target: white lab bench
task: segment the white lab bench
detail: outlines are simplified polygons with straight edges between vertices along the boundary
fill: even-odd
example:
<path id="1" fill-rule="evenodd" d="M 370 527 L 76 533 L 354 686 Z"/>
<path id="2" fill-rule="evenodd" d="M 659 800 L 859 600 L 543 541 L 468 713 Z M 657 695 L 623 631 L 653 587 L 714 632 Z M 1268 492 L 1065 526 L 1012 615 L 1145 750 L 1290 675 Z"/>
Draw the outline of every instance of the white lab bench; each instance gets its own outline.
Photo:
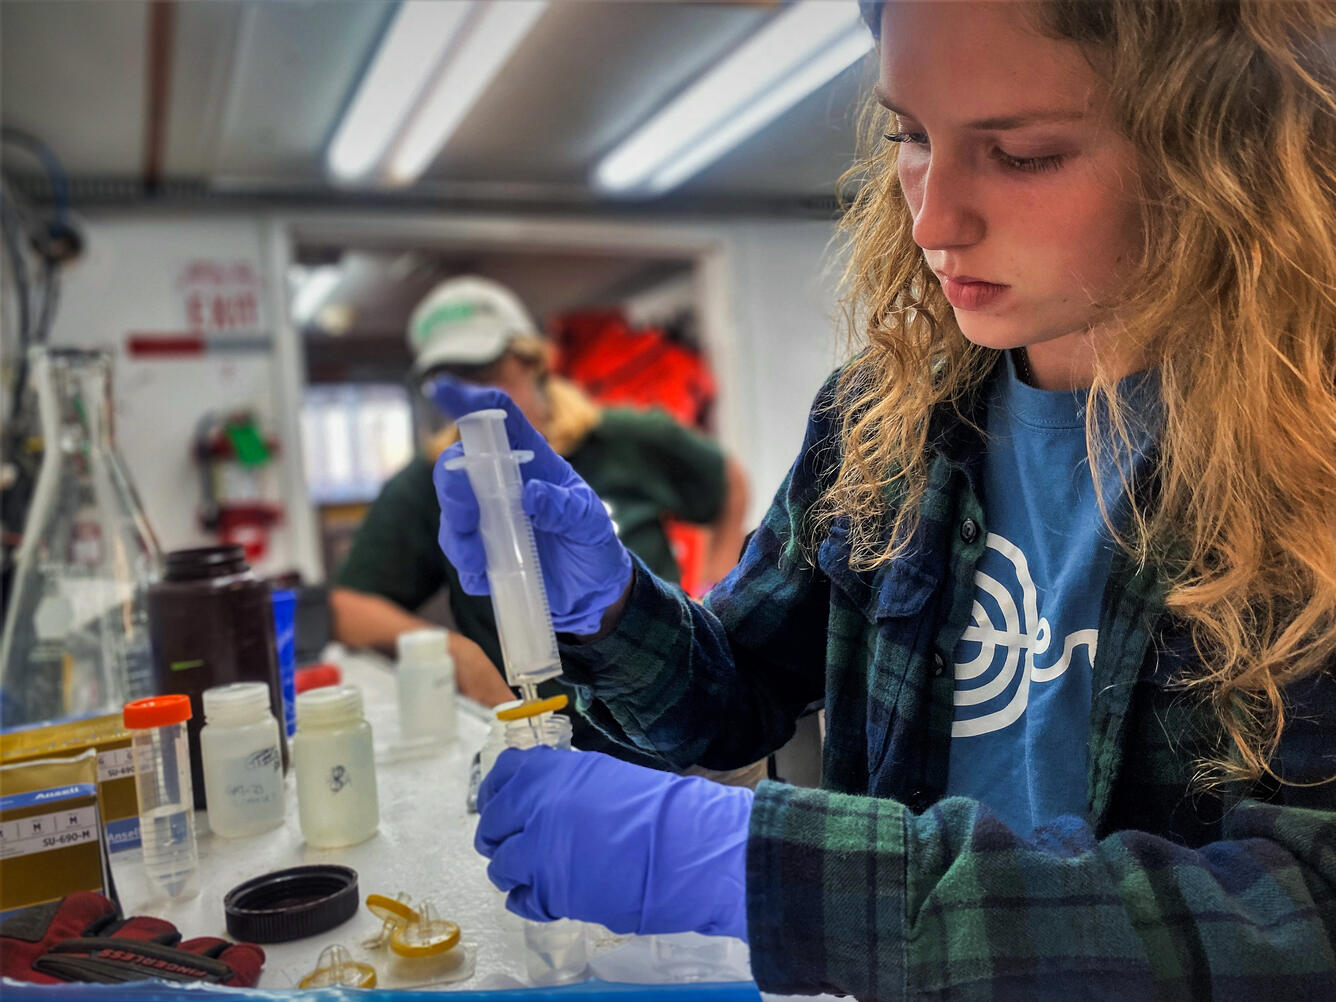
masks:
<path id="1" fill-rule="evenodd" d="M 515 988 L 528 985 L 518 938 L 506 931 L 496 889 L 486 879 L 486 861 L 472 848 L 477 816 L 466 811 L 469 764 L 489 729 L 487 711 L 468 701 L 460 700 L 457 740 L 432 752 L 409 751 L 399 746 L 394 672 L 388 662 L 374 654 L 340 652 L 334 659 L 342 668 L 344 682 L 361 687 L 374 738 L 380 813 L 379 833 L 359 845 L 327 851 L 306 846 L 299 829 L 293 774 L 287 775 L 287 818 L 281 827 L 254 837 L 227 840 L 209 833 L 205 812 L 197 812 L 201 891 L 193 900 L 173 901 L 149 896 L 138 849 L 113 855 L 113 871 L 125 914 L 153 914 L 175 923 L 185 936 L 226 935 L 223 899 L 230 888 L 266 872 L 303 864 L 332 863 L 349 866 L 358 872 L 359 896 L 408 892 L 414 904 L 430 899 L 440 915 L 460 924 L 463 942 L 477 945 L 476 973 L 469 980 L 441 988 L 468 990 Z M 352 919 L 316 937 L 265 946 L 266 959 L 258 988 L 291 989 L 313 968 L 322 949 L 335 942 L 345 945 L 356 958 L 383 969 L 388 963 L 387 950 L 367 951 L 361 943 L 380 929 L 381 922 L 362 906 Z M 605 981 L 649 983 L 671 980 L 654 971 L 646 941 L 590 927 L 590 974 Z M 741 941 L 731 940 L 716 981 L 750 980 L 746 948 Z"/>

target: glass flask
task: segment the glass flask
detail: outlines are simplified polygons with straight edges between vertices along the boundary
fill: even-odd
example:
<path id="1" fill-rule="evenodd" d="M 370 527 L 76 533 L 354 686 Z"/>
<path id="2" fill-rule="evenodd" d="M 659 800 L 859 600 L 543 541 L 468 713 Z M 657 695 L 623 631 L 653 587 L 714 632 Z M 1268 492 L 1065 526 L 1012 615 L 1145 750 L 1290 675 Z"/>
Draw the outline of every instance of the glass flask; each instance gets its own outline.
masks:
<path id="1" fill-rule="evenodd" d="M 36 394 L 44 443 L 43 457 L 22 539 L 0 647 L 0 721 L 8 727 L 61 718 L 120 711 L 125 702 L 152 694 L 152 667 L 145 596 L 158 571 L 161 552 L 113 441 L 110 351 L 38 346 L 30 350 L 30 369 Z"/>

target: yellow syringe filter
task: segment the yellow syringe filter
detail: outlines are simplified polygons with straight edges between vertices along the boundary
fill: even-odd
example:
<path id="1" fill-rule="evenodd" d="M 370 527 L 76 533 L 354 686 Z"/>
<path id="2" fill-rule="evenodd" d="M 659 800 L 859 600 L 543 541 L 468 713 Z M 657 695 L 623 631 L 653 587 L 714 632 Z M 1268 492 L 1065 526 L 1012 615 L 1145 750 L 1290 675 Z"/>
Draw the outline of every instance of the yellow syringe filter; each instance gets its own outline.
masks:
<path id="1" fill-rule="evenodd" d="M 438 917 L 433 906 L 425 902 L 420 910 L 420 918 L 396 929 L 392 935 L 390 945 L 392 952 L 404 957 L 426 957 L 442 954 L 454 947 L 460 940 L 460 927 L 455 923 Z"/>
<path id="2" fill-rule="evenodd" d="M 395 929 L 410 922 L 417 921 L 420 915 L 407 904 L 411 899 L 407 893 L 401 892 L 393 898 L 378 894 L 369 894 L 365 902 L 368 909 L 383 922 L 381 929 L 373 936 L 364 941 L 362 945 L 369 949 L 376 949 L 386 944 L 390 939 Z"/>
<path id="3" fill-rule="evenodd" d="M 565 708 L 569 701 L 567 695 L 559 694 L 549 698 L 522 703 L 516 706 L 509 706 L 496 712 L 496 719 L 503 721 L 511 721 L 533 717 L 545 713 L 552 712 Z"/>
<path id="4" fill-rule="evenodd" d="M 371 965 L 353 960 L 348 950 L 341 945 L 336 944 L 328 947 L 321 952 L 315 969 L 300 981 L 299 987 L 304 989 L 317 987 L 340 986 L 359 988 L 374 988 L 377 984 L 377 973 Z"/>

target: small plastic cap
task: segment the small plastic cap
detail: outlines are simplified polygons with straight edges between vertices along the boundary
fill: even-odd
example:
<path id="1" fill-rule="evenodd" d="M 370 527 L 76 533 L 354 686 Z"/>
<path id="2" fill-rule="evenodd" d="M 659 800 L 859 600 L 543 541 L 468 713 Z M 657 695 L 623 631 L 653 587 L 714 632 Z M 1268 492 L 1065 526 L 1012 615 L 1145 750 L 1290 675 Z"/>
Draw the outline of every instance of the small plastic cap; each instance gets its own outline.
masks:
<path id="1" fill-rule="evenodd" d="M 397 639 L 397 651 L 399 660 L 419 662 L 436 661 L 449 658 L 448 645 L 448 631 L 441 629 L 421 629 L 400 634 Z"/>
<path id="2" fill-rule="evenodd" d="M 319 664 L 299 669 L 295 673 L 295 689 L 298 694 L 317 688 L 340 685 L 342 678 L 342 674 L 338 666 L 327 663 Z"/>
<path id="3" fill-rule="evenodd" d="M 332 685 L 337 685 L 343 681 L 343 672 L 339 671 L 338 664 L 321 663 L 323 664 L 312 664 L 310 668 L 298 668 L 294 680 L 297 685 L 297 692 L 305 692 L 309 689 L 317 689 Z"/>
<path id="4" fill-rule="evenodd" d="M 296 706 L 299 729 L 305 726 L 322 726 L 349 721 L 354 722 L 361 719 L 363 710 L 362 694 L 356 686 L 342 685 L 331 687 L 323 687 L 306 692 L 297 697 Z"/>
<path id="5" fill-rule="evenodd" d="M 140 699 L 125 704 L 123 711 L 123 723 L 127 729 L 149 729 L 184 722 L 192 718 L 192 710 L 189 696 L 181 694 L 174 694 Z"/>
<path id="6" fill-rule="evenodd" d="M 206 721 L 220 716 L 234 718 L 268 714 L 271 708 L 269 686 L 261 682 L 227 684 L 206 689 L 202 697 Z"/>

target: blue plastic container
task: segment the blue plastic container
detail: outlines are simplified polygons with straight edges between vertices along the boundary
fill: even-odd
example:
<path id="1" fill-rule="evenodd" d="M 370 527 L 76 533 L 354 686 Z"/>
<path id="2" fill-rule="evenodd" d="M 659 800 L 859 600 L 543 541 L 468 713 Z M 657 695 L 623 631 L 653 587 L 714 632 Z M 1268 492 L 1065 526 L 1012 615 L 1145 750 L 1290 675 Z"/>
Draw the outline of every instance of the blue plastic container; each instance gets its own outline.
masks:
<path id="1" fill-rule="evenodd" d="M 295 681 L 296 659 L 295 627 L 296 595 L 293 590 L 275 589 L 271 593 L 274 616 L 276 645 L 284 713 L 284 726 L 287 737 L 291 738 L 296 733 Z"/>

